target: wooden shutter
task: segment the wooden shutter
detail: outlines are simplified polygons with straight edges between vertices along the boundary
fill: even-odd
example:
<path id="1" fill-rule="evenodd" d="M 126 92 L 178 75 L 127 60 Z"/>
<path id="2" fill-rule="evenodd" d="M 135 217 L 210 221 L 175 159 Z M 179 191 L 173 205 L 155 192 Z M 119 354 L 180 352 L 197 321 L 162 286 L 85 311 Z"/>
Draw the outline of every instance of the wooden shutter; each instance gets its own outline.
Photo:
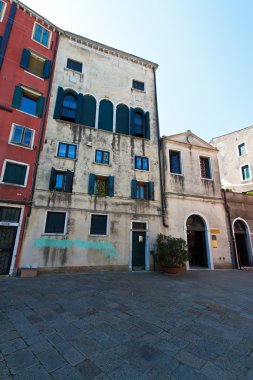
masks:
<path id="1" fill-rule="evenodd" d="M 49 190 L 52 191 L 55 189 L 55 183 L 56 171 L 52 166 L 51 172 L 49 186 Z"/>
<path id="2" fill-rule="evenodd" d="M 61 117 L 61 108 L 63 99 L 63 95 L 64 91 L 62 87 L 58 87 L 58 89 L 56 101 L 54 113 L 54 119 L 60 119 Z"/>
<path id="3" fill-rule="evenodd" d="M 130 108 L 130 135 L 134 136 L 135 134 L 135 124 L 134 126 L 135 120 L 135 110 L 134 108 Z"/>
<path id="4" fill-rule="evenodd" d="M 37 101 L 36 114 L 39 117 L 41 117 L 43 112 L 44 101 L 44 97 L 40 96 L 39 96 Z"/>
<path id="5" fill-rule="evenodd" d="M 148 200 L 154 200 L 154 182 L 148 182 Z"/>
<path id="6" fill-rule="evenodd" d="M 145 115 L 145 137 L 146 139 L 150 139 L 150 123 L 149 112 L 146 112 Z"/>
<path id="7" fill-rule="evenodd" d="M 117 106 L 116 115 L 116 132 L 124 134 L 129 135 L 129 108 L 124 104 L 120 104 Z"/>
<path id="8" fill-rule="evenodd" d="M 68 170 L 67 169 L 66 178 L 66 179 L 64 191 L 68 193 L 72 193 L 72 191 L 73 177 L 74 173 Z"/>
<path id="9" fill-rule="evenodd" d="M 114 178 L 113 176 L 109 176 L 108 179 L 108 194 L 110 197 L 114 196 Z"/>
<path id="10" fill-rule="evenodd" d="M 103 100 L 100 102 L 99 109 L 99 115 L 98 128 L 103 130 L 112 131 L 113 129 L 113 107 L 112 103 L 108 100 Z"/>
<path id="11" fill-rule="evenodd" d="M 44 63 L 43 71 L 42 76 L 42 77 L 46 79 L 49 78 L 50 74 L 51 66 L 51 61 L 47 59 L 46 59 Z"/>
<path id="12" fill-rule="evenodd" d="M 89 127 L 95 127 L 96 109 L 96 100 L 93 96 L 89 95 L 85 95 L 84 97 L 83 95 L 83 105 L 82 116 L 82 120 L 81 124 L 82 124 Z"/>
<path id="13" fill-rule="evenodd" d="M 91 173 L 90 172 L 89 177 L 88 193 L 89 195 L 93 195 L 94 194 L 95 178 L 95 174 Z"/>
<path id="14" fill-rule="evenodd" d="M 77 105 L 76 118 L 75 122 L 78 124 L 82 124 L 81 123 L 83 108 L 83 96 L 80 92 L 77 97 Z"/>
<path id="15" fill-rule="evenodd" d="M 12 105 L 14 108 L 18 108 L 19 109 L 21 102 L 21 98 L 23 93 L 23 89 L 19 86 L 16 86 L 14 92 L 14 93 L 12 101 Z"/>
<path id="16" fill-rule="evenodd" d="M 131 182 L 131 197 L 132 199 L 136 199 L 137 193 L 137 182 L 134 178 Z"/>
<path id="17" fill-rule="evenodd" d="M 30 56 L 31 54 L 29 50 L 24 48 L 22 54 L 20 64 L 21 67 L 25 69 L 28 69 Z"/>

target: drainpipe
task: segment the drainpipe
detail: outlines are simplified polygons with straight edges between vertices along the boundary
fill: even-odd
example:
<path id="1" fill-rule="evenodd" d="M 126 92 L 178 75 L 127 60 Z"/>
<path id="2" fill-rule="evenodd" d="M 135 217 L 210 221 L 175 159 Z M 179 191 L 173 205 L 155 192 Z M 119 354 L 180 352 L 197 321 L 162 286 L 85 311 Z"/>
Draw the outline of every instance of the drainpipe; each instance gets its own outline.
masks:
<path id="1" fill-rule="evenodd" d="M 158 154 L 159 170 L 160 184 L 161 198 L 162 214 L 162 218 L 163 226 L 167 228 L 168 226 L 167 222 L 166 221 L 166 202 L 164 190 L 163 179 L 163 174 L 161 164 L 161 159 L 160 155 L 161 149 L 161 144 L 160 133 L 159 120 L 158 107 L 157 94 L 156 79 L 156 75 L 155 68 L 153 68 L 154 78 L 155 101 L 156 109 L 157 128 L 158 144 Z"/>
<path id="2" fill-rule="evenodd" d="M 240 268 L 237 255 L 237 251 L 236 247 L 235 240 L 233 232 L 233 227 L 232 227 L 230 211 L 227 201 L 226 195 L 226 191 L 223 189 L 221 189 L 221 190 L 223 197 L 224 202 L 224 206 L 226 213 L 229 227 L 230 237 L 231 256 L 233 265 L 233 268 L 237 269 Z"/>

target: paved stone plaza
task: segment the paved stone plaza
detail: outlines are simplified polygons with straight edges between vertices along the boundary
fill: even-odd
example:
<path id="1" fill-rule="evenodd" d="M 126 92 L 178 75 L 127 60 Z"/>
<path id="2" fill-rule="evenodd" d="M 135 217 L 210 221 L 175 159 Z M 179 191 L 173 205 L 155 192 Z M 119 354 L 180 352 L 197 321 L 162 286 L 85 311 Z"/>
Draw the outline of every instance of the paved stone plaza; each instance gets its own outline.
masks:
<path id="1" fill-rule="evenodd" d="M 45 275 L 33 279 L 17 278 L 0 278 L 1 297 L 0 302 L 0 379 L 26 380 L 30 379 L 39 380 L 55 379 L 59 380 L 96 379 L 212 379 L 216 380 L 253 379 L 253 299 L 252 295 L 253 271 L 203 271 L 189 271 L 181 275 L 166 275 L 158 273 L 105 273 L 89 274 Z"/>

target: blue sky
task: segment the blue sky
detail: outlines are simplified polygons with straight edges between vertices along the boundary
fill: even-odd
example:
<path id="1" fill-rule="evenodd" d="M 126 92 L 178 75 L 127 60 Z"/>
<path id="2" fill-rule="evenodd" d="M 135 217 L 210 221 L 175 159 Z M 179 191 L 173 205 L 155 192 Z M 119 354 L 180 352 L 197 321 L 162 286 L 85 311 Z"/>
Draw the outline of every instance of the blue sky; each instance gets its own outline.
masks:
<path id="1" fill-rule="evenodd" d="M 253 51 L 252 47 L 253 35 L 253 0 L 159 0 L 155 1 L 129 0 L 124 2 L 115 0 L 71 0 L 45 0 L 41 3 L 36 0 L 26 0 L 24 3 L 60 27 L 94 40 L 158 63 L 157 80 L 161 135 L 167 135 L 183 132 L 189 129 L 200 137 L 208 141 L 212 138 L 253 124 L 253 107 L 252 103 L 253 79 Z"/>

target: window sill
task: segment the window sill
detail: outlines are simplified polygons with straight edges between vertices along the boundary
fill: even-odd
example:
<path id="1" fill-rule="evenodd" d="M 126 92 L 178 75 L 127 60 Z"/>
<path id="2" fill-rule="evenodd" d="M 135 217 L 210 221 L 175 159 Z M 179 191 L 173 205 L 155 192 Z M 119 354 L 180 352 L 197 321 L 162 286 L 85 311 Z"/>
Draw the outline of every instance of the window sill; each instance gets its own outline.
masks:
<path id="1" fill-rule="evenodd" d="M 174 176 L 184 177 L 184 175 L 180 173 L 174 173 L 170 172 L 171 175 Z"/>
<path id="2" fill-rule="evenodd" d="M 27 150 L 33 151 L 32 150 L 34 149 L 33 145 L 32 147 L 27 147 L 21 144 L 10 142 L 7 144 L 14 146 L 26 149 Z"/>
<path id="3" fill-rule="evenodd" d="M 135 168 L 134 170 L 138 172 L 143 172 L 150 173 L 150 170 L 140 169 Z"/>
<path id="4" fill-rule="evenodd" d="M 0 181 L 0 184 L 3 185 L 14 186 L 24 188 L 26 188 L 26 183 L 25 185 L 21 185 L 12 183 L 8 183 Z"/>
<path id="5" fill-rule="evenodd" d="M 138 89 L 132 87 L 131 90 L 131 91 L 135 91 L 141 93 L 146 93 L 146 90 L 142 90 Z"/>
<path id="6" fill-rule="evenodd" d="M 34 77 L 35 77 L 43 81 L 44 81 L 45 78 L 42 77 L 27 70 L 25 70 L 23 71 L 33 76 Z"/>
<path id="7" fill-rule="evenodd" d="M 87 236 L 94 237 L 109 237 L 109 235 L 108 234 L 104 235 L 94 234 L 90 234 Z"/>
<path id="8" fill-rule="evenodd" d="M 64 66 L 64 70 L 68 72 L 70 72 L 74 74 L 76 74 L 80 76 L 80 78 L 83 78 L 84 74 L 78 71 L 65 67 Z"/>
<path id="9" fill-rule="evenodd" d="M 93 164 L 94 164 L 102 166 L 110 167 L 113 166 L 109 163 L 110 164 L 100 163 L 94 161 Z"/>
<path id="10" fill-rule="evenodd" d="M 36 115 L 31 114 L 17 108 L 16 109 L 17 111 L 24 114 L 31 116 L 38 119 L 38 116 Z"/>
<path id="11" fill-rule="evenodd" d="M 67 160 L 65 159 L 73 161 L 77 161 L 77 158 L 62 157 L 60 157 L 56 155 L 53 157 L 60 159 L 62 159 Z"/>
<path id="12" fill-rule="evenodd" d="M 50 37 L 48 45 L 42 44 L 42 43 L 38 41 L 33 38 L 32 37 L 32 41 L 34 41 L 34 42 L 39 44 L 41 46 L 47 49 L 49 49 L 50 41 L 51 43 L 51 39 Z"/>
<path id="13" fill-rule="evenodd" d="M 214 182 L 212 181 L 214 181 L 213 178 L 207 178 L 201 177 L 201 180 L 210 181 Z"/>
<path id="14" fill-rule="evenodd" d="M 41 234 L 42 238 L 44 236 L 65 236 L 68 234 L 64 233 L 43 233 Z"/>

